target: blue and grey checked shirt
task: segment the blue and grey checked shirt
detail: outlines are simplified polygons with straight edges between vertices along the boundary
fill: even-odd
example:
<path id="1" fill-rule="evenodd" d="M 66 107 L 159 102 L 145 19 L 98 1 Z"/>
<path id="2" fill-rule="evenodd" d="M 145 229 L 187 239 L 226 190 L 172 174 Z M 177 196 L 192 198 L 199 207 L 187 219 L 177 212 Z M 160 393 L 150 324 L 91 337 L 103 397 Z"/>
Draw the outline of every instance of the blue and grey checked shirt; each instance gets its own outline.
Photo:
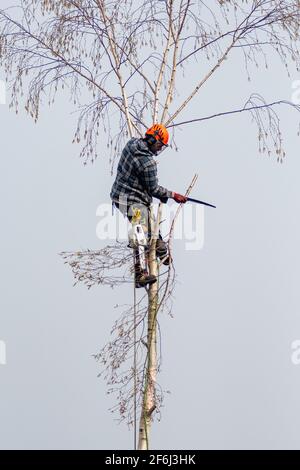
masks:
<path id="1" fill-rule="evenodd" d="M 110 194 L 111 199 L 116 202 L 119 202 L 126 198 L 127 204 L 136 203 L 141 203 L 150 206 L 152 202 L 152 197 L 165 201 L 172 196 L 172 192 L 158 185 L 157 168 L 157 164 L 153 157 L 153 154 L 148 147 L 147 143 L 143 139 L 135 138 L 131 138 L 123 149 L 117 169 L 117 175 Z"/>

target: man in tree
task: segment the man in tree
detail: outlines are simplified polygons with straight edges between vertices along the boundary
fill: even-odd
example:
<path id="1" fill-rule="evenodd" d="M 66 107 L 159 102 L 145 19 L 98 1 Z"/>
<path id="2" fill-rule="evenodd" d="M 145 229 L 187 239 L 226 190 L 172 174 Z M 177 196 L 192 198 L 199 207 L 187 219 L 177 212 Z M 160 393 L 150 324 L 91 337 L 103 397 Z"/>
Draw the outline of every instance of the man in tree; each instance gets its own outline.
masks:
<path id="1" fill-rule="evenodd" d="M 168 147 L 169 135 L 167 129 L 161 124 L 155 124 L 147 130 L 144 138 L 131 138 L 126 145 L 122 152 L 118 166 L 116 178 L 111 191 L 110 196 L 115 206 L 126 216 L 133 225 L 138 223 L 142 226 L 148 245 L 151 238 L 150 207 L 154 197 L 165 203 L 171 198 L 178 203 L 185 203 L 187 199 L 185 196 L 179 194 L 168 190 L 163 187 L 158 185 L 157 168 L 157 164 L 154 158 Z M 153 283 L 157 280 L 155 276 L 149 274 L 147 268 L 144 267 L 139 255 L 139 250 L 135 246 L 135 277 L 136 287 L 143 287 Z M 168 254 L 167 244 L 163 239 L 159 231 L 159 237 L 156 243 L 156 253 L 158 258 L 162 260 L 165 265 L 169 265 L 170 261 L 170 257 Z"/>

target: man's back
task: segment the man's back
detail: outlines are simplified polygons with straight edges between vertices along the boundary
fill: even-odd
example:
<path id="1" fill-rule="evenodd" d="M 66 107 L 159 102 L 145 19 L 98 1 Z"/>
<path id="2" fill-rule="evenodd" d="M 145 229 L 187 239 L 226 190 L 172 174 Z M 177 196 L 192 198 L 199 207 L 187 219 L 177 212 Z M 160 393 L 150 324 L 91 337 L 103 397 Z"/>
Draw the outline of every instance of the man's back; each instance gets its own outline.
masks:
<path id="1" fill-rule="evenodd" d="M 171 192 L 159 186 L 157 178 L 157 165 L 152 153 L 147 144 L 143 139 L 131 138 L 127 143 L 122 152 L 118 165 L 116 178 L 111 191 L 110 196 L 113 201 L 122 202 L 123 198 L 127 205 L 134 203 L 141 203 L 149 206 L 152 202 L 152 197 L 163 198 L 171 197 Z"/>

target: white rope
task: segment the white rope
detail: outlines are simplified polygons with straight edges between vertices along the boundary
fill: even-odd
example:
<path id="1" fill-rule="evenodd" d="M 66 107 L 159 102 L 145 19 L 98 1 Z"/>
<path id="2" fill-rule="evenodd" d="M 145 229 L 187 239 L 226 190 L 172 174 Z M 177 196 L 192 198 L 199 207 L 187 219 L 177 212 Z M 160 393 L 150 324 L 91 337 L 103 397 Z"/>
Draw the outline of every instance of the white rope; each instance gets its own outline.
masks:
<path id="1" fill-rule="evenodd" d="M 134 450 L 138 449 L 137 448 L 137 369 L 137 357 L 136 336 L 136 295 L 135 274 L 135 254 L 133 254 L 134 258 L 134 283 L 133 281 L 134 289 L 134 366 L 133 364 L 134 372 L 133 370 L 134 376 Z"/>

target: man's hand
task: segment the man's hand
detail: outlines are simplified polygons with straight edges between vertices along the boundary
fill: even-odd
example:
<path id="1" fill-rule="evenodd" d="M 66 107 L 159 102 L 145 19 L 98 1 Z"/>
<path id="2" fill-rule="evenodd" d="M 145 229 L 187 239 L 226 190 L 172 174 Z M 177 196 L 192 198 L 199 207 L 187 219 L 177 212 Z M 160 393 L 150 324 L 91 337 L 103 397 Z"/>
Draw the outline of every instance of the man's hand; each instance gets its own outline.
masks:
<path id="1" fill-rule="evenodd" d="M 179 194 L 175 192 L 172 193 L 172 198 L 178 203 L 186 203 L 187 201 L 187 197 L 183 195 Z"/>

